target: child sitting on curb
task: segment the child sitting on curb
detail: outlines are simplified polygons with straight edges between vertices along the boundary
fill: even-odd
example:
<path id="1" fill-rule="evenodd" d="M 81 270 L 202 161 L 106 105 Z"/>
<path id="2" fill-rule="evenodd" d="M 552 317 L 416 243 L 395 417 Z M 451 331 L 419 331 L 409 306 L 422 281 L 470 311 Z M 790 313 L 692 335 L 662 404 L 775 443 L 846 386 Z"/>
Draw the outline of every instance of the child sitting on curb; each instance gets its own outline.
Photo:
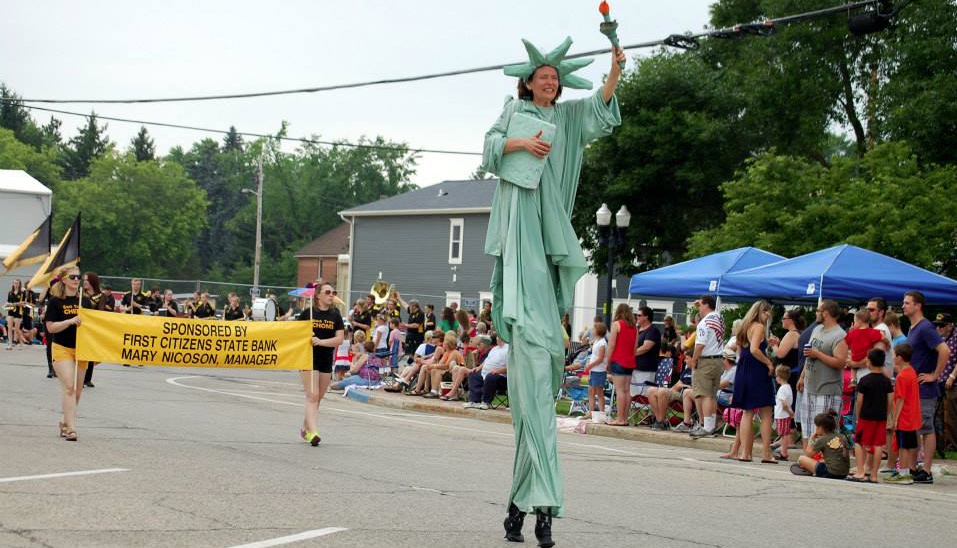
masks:
<path id="1" fill-rule="evenodd" d="M 834 432 L 837 428 L 837 412 L 831 409 L 823 413 L 816 415 L 814 419 L 815 431 L 808 443 L 814 453 L 820 452 L 822 456 L 820 461 L 816 460 L 813 456 L 803 455 L 799 457 L 799 461 L 791 466 L 791 472 L 796 475 L 813 476 L 831 479 L 846 479 L 850 466 L 849 450 L 847 440 L 844 436 Z"/>

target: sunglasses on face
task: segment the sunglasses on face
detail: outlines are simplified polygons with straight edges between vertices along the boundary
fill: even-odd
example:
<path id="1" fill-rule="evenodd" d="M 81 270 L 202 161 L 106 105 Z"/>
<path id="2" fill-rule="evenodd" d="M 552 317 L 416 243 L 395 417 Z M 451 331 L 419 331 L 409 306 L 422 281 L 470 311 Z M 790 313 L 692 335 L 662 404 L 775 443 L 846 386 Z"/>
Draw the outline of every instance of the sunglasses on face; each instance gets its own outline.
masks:
<path id="1" fill-rule="evenodd" d="M 321 293 L 325 295 L 337 295 L 337 291 L 333 290 L 325 290 L 321 292 Z"/>
<path id="2" fill-rule="evenodd" d="M 68 279 L 76 281 L 81 279 L 81 275 L 79 275 L 71 274 L 67 276 Z"/>

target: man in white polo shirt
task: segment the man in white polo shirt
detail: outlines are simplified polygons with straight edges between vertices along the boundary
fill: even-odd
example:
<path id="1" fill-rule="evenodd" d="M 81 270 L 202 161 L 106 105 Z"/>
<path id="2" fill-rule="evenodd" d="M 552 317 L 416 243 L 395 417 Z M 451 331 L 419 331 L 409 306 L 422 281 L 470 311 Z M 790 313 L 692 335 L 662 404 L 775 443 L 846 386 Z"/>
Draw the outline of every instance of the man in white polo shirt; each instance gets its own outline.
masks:
<path id="1" fill-rule="evenodd" d="M 464 408 L 487 410 L 497 394 L 507 389 L 507 367 L 508 345 L 501 337 L 494 337 L 495 346 L 490 350 L 482 363 L 481 369 L 474 371 L 468 375 L 469 396 L 469 402 L 464 404 Z"/>
<path id="2" fill-rule="evenodd" d="M 720 387 L 720 378 L 723 370 L 722 363 L 722 355 L 724 348 L 724 332 L 725 328 L 723 320 L 716 310 L 716 298 L 711 295 L 704 295 L 696 302 L 701 318 L 696 329 L 695 346 L 692 357 L 687 362 L 692 371 L 692 391 L 702 422 L 689 433 L 695 438 L 715 435 L 716 413 L 717 408 L 716 395 Z"/>

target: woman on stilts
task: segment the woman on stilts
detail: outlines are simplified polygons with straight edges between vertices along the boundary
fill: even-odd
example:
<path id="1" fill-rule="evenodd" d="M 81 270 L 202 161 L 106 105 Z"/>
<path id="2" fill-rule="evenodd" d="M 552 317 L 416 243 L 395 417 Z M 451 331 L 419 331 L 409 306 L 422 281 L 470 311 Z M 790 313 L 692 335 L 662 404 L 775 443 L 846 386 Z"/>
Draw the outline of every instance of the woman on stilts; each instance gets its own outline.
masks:
<path id="1" fill-rule="evenodd" d="M 78 314 L 81 307 L 92 308 L 92 302 L 82 294 L 80 287 L 82 277 L 78 268 L 74 266 L 60 271 L 54 284 L 51 289 L 45 317 L 47 333 L 52 335 L 52 354 L 53 366 L 62 389 L 63 420 L 59 424 L 60 436 L 68 441 L 77 441 L 76 424 L 76 413 L 83 387 L 82 380 L 87 368 L 87 362 L 76 360 L 76 332 L 81 320 Z"/>
<path id="2" fill-rule="evenodd" d="M 559 386 L 564 363 L 564 345 L 560 317 L 571 306 L 575 283 L 589 268 L 570 220 L 578 185 L 584 147 L 597 138 L 610 134 L 613 128 L 621 123 L 615 91 L 626 56 L 618 47 L 613 52 L 610 72 L 601 90 L 587 98 L 556 103 L 563 88 L 591 89 L 591 82 L 570 73 L 590 63 L 590 59 L 563 60 L 572 40 L 568 38 L 554 50 L 544 55 L 532 44 L 523 40 L 530 62 L 505 68 L 505 75 L 518 77 L 518 100 L 508 99 L 501 115 L 485 136 L 483 168 L 500 176 L 488 227 L 485 252 L 495 258 L 491 286 L 494 297 L 493 322 L 499 336 L 510 342 L 508 394 L 516 442 L 512 487 L 508 499 L 508 516 L 504 523 L 507 540 L 523 542 L 522 527 L 526 513 L 536 513 L 535 533 L 540 547 L 552 547 L 551 520 L 564 514 L 563 483 L 558 457 L 554 398 Z M 500 170 L 504 157 L 524 151 L 544 160 L 544 170 L 537 184 L 521 184 L 509 180 Z M 510 120 L 519 113 L 555 126 L 554 137 L 549 143 L 541 139 L 542 133 L 507 137 Z"/>
<path id="3" fill-rule="evenodd" d="M 298 320 L 311 321 L 313 330 L 312 342 L 313 348 L 313 368 L 308 371 L 300 371 L 305 393 L 305 414 L 303 424 L 300 430 L 300 437 L 314 447 L 318 445 L 321 439 L 317 427 L 317 419 L 319 404 L 330 385 L 334 360 L 334 351 L 342 341 L 344 336 L 344 322 L 338 309 L 333 306 L 336 292 L 330 283 L 309 283 L 306 287 L 315 290 L 311 306 L 299 314 Z"/>

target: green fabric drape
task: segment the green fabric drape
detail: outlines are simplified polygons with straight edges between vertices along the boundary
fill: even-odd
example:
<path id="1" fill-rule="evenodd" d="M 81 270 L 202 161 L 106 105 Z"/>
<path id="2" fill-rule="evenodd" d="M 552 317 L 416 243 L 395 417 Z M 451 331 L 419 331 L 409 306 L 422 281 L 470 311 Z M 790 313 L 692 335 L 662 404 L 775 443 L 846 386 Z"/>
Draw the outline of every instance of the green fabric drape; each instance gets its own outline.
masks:
<path id="1" fill-rule="evenodd" d="M 516 439 L 512 489 L 509 498 L 522 511 L 548 510 L 556 518 L 563 513 L 563 482 L 558 458 L 554 398 L 561 380 L 564 356 L 560 314 L 572 306 L 575 282 L 587 271 L 587 263 L 570 220 L 578 185 L 584 147 L 591 141 L 609 134 L 621 121 L 616 97 L 605 105 L 600 90 L 588 98 L 563 102 L 549 108 L 538 107 L 529 101 L 508 99 L 501 115 L 485 136 L 483 168 L 497 174 L 504 151 L 508 122 L 513 112 L 522 112 L 556 125 L 556 135 L 547 158 L 540 185 L 537 189 L 525 189 L 501 179 L 494 195 L 484 252 L 495 257 L 491 286 L 494 300 L 493 323 L 498 334 L 510 343 L 508 361 L 508 393 Z"/>

